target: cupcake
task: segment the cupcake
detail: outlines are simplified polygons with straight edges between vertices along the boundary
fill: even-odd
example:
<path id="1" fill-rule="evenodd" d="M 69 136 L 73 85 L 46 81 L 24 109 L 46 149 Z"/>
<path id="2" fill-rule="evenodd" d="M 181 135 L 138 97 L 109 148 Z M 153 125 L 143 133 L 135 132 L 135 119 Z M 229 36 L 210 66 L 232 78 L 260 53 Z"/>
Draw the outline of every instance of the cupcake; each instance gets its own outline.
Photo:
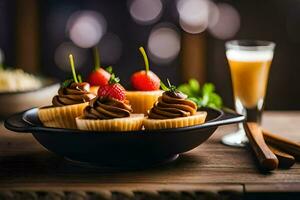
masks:
<path id="1" fill-rule="evenodd" d="M 83 114 L 83 109 L 87 106 L 89 101 L 97 96 L 90 92 L 90 87 L 89 83 L 79 81 L 75 71 L 73 57 L 74 56 L 70 55 L 71 64 L 73 75 L 73 79 L 67 80 L 63 83 L 58 91 L 57 95 L 53 97 L 52 102 L 52 106 L 43 107 L 38 110 L 38 116 L 43 125 L 48 127 L 65 128 L 76 129 L 76 123 L 75 118 Z"/>
<path id="2" fill-rule="evenodd" d="M 158 99 L 148 113 L 148 117 L 143 122 L 145 129 L 151 130 L 158 129 L 176 128 L 188 126 L 198 125 L 204 123 L 206 118 L 207 114 L 206 112 L 197 112 L 197 105 L 192 101 L 188 99 L 186 95 L 179 91 L 172 85 L 168 82 L 170 87 L 162 86 L 165 91 Z"/>
<path id="3" fill-rule="evenodd" d="M 87 80 L 91 87 L 90 89 L 92 93 L 97 94 L 98 88 L 107 84 L 110 78 L 112 69 L 111 66 L 110 66 L 105 69 L 101 67 L 100 58 L 99 52 L 97 47 L 94 47 L 93 50 L 94 64 L 94 68 L 92 72 L 89 75 Z"/>
<path id="4" fill-rule="evenodd" d="M 145 70 L 142 70 L 134 73 L 131 77 L 131 84 L 134 91 L 128 91 L 126 92 L 126 96 L 132 106 L 134 114 L 135 113 L 142 113 L 147 114 L 147 112 L 153 105 L 157 100 L 159 96 L 161 96 L 163 91 L 160 90 L 160 80 L 158 76 L 156 74 L 149 70 L 149 62 L 147 56 L 143 47 L 138 48 L 143 56 L 145 65 Z"/>
<path id="5" fill-rule="evenodd" d="M 132 114 L 132 110 L 131 106 L 126 98 L 125 89 L 118 83 L 119 79 L 112 74 L 108 84 L 99 88 L 98 92 L 98 96 L 90 102 L 88 106 L 84 110 L 83 115 L 76 118 L 77 127 L 81 130 L 98 131 L 103 131 L 107 132 L 112 131 L 128 131 L 141 130 L 144 117 L 144 114 Z"/>

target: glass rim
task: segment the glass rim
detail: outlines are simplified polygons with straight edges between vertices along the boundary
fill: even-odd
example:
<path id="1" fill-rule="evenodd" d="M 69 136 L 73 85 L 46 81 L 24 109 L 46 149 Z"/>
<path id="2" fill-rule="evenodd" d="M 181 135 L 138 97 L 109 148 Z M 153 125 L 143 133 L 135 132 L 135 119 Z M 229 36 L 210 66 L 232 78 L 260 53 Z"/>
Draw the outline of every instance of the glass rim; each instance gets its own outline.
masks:
<path id="1" fill-rule="evenodd" d="M 242 50 L 249 51 L 266 50 L 274 50 L 274 49 L 276 45 L 275 43 L 271 41 L 257 40 L 230 40 L 225 43 L 225 46 L 227 50 L 230 49 Z"/>

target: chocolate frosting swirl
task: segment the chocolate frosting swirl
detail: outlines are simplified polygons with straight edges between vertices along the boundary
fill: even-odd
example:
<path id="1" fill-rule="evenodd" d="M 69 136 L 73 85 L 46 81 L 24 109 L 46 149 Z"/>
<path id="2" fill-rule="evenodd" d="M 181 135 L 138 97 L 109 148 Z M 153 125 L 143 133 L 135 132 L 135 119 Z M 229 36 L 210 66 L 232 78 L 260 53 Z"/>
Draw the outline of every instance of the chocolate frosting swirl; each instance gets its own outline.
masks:
<path id="1" fill-rule="evenodd" d="M 188 100 L 186 95 L 178 91 L 167 91 L 163 93 L 163 94 L 154 105 L 152 109 L 149 111 L 148 116 L 151 119 L 167 119 L 181 117 L 185 117 L 190 116 L 195 114 L 197 110 L 197 106 L 193 101 L 189 100 Z"/>
<path id="2" fill-rule="evenodd" d="M 116 118 L 129 117 L 131 112 L 132 112 L 132 109 L 127 100 L 123 101 L 120 101 L 116 99 L 107 97 L 97 97 L 91 101 L 90 102 L 89 106 L 87 106 L 84 110 L 84 117 L 88 119 L 111 119 Z"/>
<path id="3" fill-rule="evenodd" d="M 61 87 L 58 91 L 58 95 L 54 96 L 52 100 L 52 104 L 55 106 L 63 106 L 76 104 L 88 102 L 94 98 L 95 98 L 96 95 L 92 94 L 94 93 L 89 92 L 90 88 L 89 84 L 84 82 L 82 83 L 74 83 L 76 82 L 72 83 L 67 87 Z"/>

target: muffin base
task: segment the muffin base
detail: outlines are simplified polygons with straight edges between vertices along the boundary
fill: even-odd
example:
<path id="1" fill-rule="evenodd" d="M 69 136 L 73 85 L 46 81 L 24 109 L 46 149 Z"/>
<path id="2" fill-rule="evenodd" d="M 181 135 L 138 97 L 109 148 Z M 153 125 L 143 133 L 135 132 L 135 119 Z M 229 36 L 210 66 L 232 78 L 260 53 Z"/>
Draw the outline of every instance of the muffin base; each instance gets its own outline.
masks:
<path id="1" fill-rule="evenodd" d="M 198 112 L 194 115 L 186 117 L 182 117 L 169 119 L 153 119 L 145 118 L 144 122 L 143 122 L 145 129 L 150 130 L 160 129 L 177 128 L 183 127 L 196 125 L 203 124 L 205 121 L 207 114 L 207 112 L 201 111 L 202 112 Z"/>
<path id="2" fill-rule="evenodd" d="M 99 87 L 100 86 L 91 86 L 90 88 L 90 92 L 96 95 L 97 95 Z"/>
<path id="3" fill-rule="evenodd" d="M 87 103 L 80 103 L 82 104 L 77 104 L 59 107 L 48 107 L 40 108 L 38 111 L 38 116 L 43 125 L 47 127 L 62 128 L 77 129 L 75 118 L 83 114 L 83 112 L 84 108 L 89 104 Z"/>
<path id="4" fill-rule="evenodd" d="M 127 91 L 126 93 L 126 97 L 129 101 L 132 107 L 133 111 L 133 113 L 142 113 L 146 115 L 149 109 L 151 109 L 158 98 L 162 95 L 163 91 L 162 90 L 159 90 L 155 91 Z"/>
<path id="5" fill-rule="evenodd" d="M 86 119 L 81 116 L 76 118 L 76 121 L 78 129 L 82 130 L 95 131 L 130 131 L 141 130 L 144 118 L 144 114 L 131 114 L 130 117 L 119 118 L 111 119 L 107 119 L 103 120 L 99 119 L 96 120 L 92 119 Z"/>

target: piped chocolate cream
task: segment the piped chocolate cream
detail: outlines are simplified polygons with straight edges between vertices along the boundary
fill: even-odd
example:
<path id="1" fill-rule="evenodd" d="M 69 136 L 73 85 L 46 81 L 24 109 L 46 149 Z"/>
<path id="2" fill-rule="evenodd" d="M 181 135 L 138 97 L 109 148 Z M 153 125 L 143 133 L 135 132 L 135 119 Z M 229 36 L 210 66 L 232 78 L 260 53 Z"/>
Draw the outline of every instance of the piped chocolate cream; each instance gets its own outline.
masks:
<path id="1" fill-rule="evenodd" d="M 97 97 L 91 101 L 90 102 L 89 106 L 87 106 L 84 110 L 84 118 L 91 119 L 109 119 L 118 118 L 129 117 L 131 112 L 132 112 L 131 106 L 130 106 L 128 101 L 127 100 L 121 101 L 118 100 L 113 98 L 107 97 Z"/>
<path id="2" fill-rule="evenodd" d="M 149 111 L 148 116 L 151 119 L 167 119 L 181 117 L 185 117 L 190 116 L 195 114 L 197 110 L 197 105 L 192 101 L 187 99 L 187 95 L 186 95 L 181 92 L 176 90 L 177 91 L 167 91 L 163 93 L 161 97 L 159 97 L 158 101 L 154 104 L 153 108 Z"/>
<path id="3" fill-rule="evenodd" d="M 90 85 L 87 83 L 86 82 L 78 83 L 73 82 L 66 87 L 61 87 L 58 91 L 58 95 L 54 96 L 52 100 L 53 107 L 54 106 L 63 106 L 76 104 L 88 102 L 97 96 L 90 92 Z"/>

